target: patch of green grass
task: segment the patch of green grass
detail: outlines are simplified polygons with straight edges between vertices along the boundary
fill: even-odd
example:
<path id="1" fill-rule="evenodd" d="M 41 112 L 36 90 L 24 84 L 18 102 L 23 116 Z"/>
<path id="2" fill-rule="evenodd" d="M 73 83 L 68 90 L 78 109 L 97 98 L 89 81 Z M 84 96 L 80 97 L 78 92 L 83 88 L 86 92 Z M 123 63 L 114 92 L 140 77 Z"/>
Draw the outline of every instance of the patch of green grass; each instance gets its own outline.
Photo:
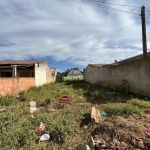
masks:
<path id="1" fill-rule="evenodd" d="M 5 95 L 7 96 L 0 96 L 0 105 L 3 106 L 8 106 L 13 104 L 17 104 L 18 101 L 16 97 L 9 95 Z"/>
<path id="2" fill-rule="evenodd" d="M 133 105 L 136 106 L 137 106 L 144 109 L 145 108 L 150 108 L 150 102 L 148 101 L 141 100 L 137 99 L 133 99 L 129 101 L 128 102 L 128 103 Z"/>
<path id="3" fill-rule="evenodd" d="M 107 103 L 109 104 L 105 104 L 104 108 L 104 112 L 105 110 L 108 114 L 109 115 L 119 115 L 128 116 L 133 114 L 134 113 L 140 114 L 142 116 L 144 115 L 144 111 L 140 108 L 137 106 L 133 106 L 132 104 L 122 103 Z"/>
<path id="4" fill-rule="evenodd" d="M 55 83 L 48 83 L 50 84 L 46 84 L 41 86 L 35 87 L 33 87 L 26 91 L 21 92 L 20 94 L 24 96 L 23 97 L 26 101 L 30 102 L 28 101 L 34 100 L 38 103 L 42 103 L 47 99 L 51 99 L 55 98 L 56 94 L 58 95 L 59 93 L 60 92 L 56 93 L 55 90 L 56 92 L 55 87 Z M 53 93 L 50 91 L 54 91 Z"/>
<path id="5" fill-rule="evenodd" d="M 94 103 L 99 103 L 100 101 L 105 99 L 105 98 L 104 94 L 102 90 L 94 90 L 96 91 L 91 91 L 91 101 Z"/>

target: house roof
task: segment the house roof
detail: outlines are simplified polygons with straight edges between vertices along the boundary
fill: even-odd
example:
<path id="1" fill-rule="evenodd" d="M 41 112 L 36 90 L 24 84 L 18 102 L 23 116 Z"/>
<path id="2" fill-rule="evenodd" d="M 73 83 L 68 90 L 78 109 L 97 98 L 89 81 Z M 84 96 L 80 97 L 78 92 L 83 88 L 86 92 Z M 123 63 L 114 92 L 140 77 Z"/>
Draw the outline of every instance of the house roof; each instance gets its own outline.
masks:
<path id="1" fill-rule="evenodd" d="M 30 65 L 38 63 L 47 63 L 45 61 L 33 60 L 9 60 L 5 61 L 0 61 L 0 65 Z"/>
<path id="2" fill-rule="evenodd" d="M 108 65 L 117 65 L 122 64 L 128 62 L 134 61 L 140 59 L 144 58 L 143 57 L 143 54 L 141 54 L 130 58 L 119 61 L 112 64 L 90 64 L 87 66 L 95 66 L 96 67 Z M 150 58 L 150 52 L 147 52 L 147 57 Z"/>
<path id="3" fill-rule="evenodd" d="M 71 76 L 78 75 L 82 75 L 82 73 L 78 70 L 73 70 L 69 71 L 69 72 L 67 76 L 70 75 L 68 76 L 73 75 Z"/>
<path id="4" fill-rule="evenodd" d="M 89 64 L 89 65 L 98 67 L 96 66 L 103 66 L 107 64 Z"/>
<path id="5" fill-rule="evenodd" d="M 132 61 L 136 60 L 141 59 L 143 58 L 143 54 L 141 54 L 127 59 L 125 59 L 121 61 L 119 61 L 113 64 L 120 64 Z M 147 52 L 147 57 L 150 58 L 150 52 Z"/>

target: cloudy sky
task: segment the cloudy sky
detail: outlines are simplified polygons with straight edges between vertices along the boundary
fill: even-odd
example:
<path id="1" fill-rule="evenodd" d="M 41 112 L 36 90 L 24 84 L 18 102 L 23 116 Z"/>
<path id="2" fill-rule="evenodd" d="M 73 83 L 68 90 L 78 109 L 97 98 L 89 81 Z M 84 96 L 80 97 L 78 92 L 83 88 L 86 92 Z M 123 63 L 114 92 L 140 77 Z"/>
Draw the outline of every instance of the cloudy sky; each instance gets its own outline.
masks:
<path id="1" fill-rule="evenodd" d="M 145 5 L 146 13 L 147 46 L 148 52 L 150 49 L 150 16 L 149 18 L 150 5 L 149 0 L 82 0 L 0 0 L 0 60 L 32 60 L 30 59 L 46 60 L 51 68 L 57 68 L 61 71 L 64 71 L 69 68 L 74 67 L 84 68 L 89 64 L 112 63 L 116 60 L 122 60 L 142 53 L 142 41 L 141 20 L 140 16 L 141 12 L 141 6 Z M 113 5 L 109 3 L 117 4 L 121 5 Z M 85 1 L 89 1 L 87 5 Z M 137 6 L 135 7 L 128 7 L 130 6 Z M 129 5 L 127 6 L 121 6 L 123 5 Z"/>

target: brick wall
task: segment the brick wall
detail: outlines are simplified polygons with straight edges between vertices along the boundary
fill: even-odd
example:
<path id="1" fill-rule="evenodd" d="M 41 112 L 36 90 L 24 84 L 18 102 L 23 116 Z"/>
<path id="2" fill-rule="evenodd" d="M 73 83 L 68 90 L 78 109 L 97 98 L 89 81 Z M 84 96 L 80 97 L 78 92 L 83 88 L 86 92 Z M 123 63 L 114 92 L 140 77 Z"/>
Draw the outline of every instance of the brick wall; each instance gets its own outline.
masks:
<path id="1" fill-rule="evenodd" d="M 35 81 L 34 78 L 0 78 L 0 95 L 4 95 L 3 96 L 7 94 L 16 95 L 21 91 L 26 90 L 35 85 Z"/>
<path id="2" fill-rule="evenodd" d="M 84 80 L 91 83 L 113 88 L 117 87 L 122 85 L 122 80 L 125 79 L 126 79 L 128 84 L 128 88 L 131 92 L 143 95 L 150 97 L 150 58 L 145 59 L 147 60 L 141 59 L 130 62 L 127 62 L 122 64 L 114 65 L 96 66 L 92 65 L 88 65 L 88 66 L 84 71 Z"/>

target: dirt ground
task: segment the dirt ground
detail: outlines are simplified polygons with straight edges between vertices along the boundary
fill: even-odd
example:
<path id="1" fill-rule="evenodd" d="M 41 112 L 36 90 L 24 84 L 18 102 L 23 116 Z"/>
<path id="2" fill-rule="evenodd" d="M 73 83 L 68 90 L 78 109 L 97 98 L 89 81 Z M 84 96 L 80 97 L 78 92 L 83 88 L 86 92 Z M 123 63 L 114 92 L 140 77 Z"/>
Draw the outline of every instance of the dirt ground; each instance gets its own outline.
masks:
<path id="1" fill-rule="evenodd" d="M 130 150 L 137 149 L 143 149 L 145 150 L 150 149 L 150 115 L 147 114 L 146 117 L 141 117 L 137 115 L 133 115 L 126 118 L 122 116 L 115 116 L 107 117 L 103 117 L 103 119 L 96 127 L 92 132 L 91 134 L 96 144 L 94 149 L 96 150 L 107 149 L 121 150 L 132 149 Z"/>

